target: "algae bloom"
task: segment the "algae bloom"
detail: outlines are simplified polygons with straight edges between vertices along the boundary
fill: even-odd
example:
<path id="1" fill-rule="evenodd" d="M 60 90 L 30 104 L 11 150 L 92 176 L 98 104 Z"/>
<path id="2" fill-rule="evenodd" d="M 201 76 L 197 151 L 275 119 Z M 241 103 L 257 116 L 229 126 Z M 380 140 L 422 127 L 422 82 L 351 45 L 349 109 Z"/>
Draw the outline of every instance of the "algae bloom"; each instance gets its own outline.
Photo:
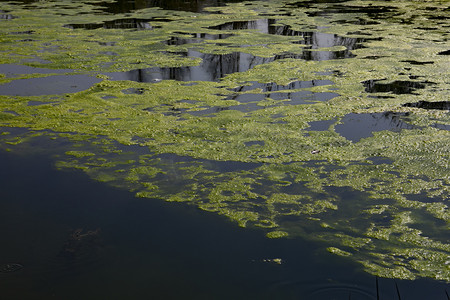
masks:
<path id="1" fill-rule="evenodd" d="M 57 168 L 80 169 L 93 178 L 133 192 L 139 197 L 185 203 L 226 217 L 240 226 L 261 228 L 268 238 L 303 238 L 316 242 L 331 253 L 359 263 L 369 273 L 384 277 L 408 279 L 426 277 L 450 282 L 448 230 L 449 219 L 450 162 L 449 103 L 450 80 L 448 3 L 444 1 L 381 1 L 359 0 L 328 3 L 305 1 L 250 1 L 206 8 L 198 13 L 147 8 L 111 15 L 103 6 L 108 2 L 84 1 L 82 6 L 70 1 L 57 0 L 50 2 L 2 2 L 0 57 L 0 147 L 12 152 L 43 151 L 54 157 Z"/>

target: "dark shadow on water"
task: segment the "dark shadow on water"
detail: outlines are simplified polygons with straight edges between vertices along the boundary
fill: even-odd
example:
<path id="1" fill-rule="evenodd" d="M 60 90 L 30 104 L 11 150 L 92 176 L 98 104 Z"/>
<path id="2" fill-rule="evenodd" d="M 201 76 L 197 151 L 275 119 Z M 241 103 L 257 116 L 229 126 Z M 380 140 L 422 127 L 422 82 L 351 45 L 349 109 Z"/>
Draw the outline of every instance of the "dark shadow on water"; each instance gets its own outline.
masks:
<path id="1" fill-rule="evenodd" d="M 439 52 L 438 55 L 450 55 L 450 50 L 446 50 L 446 51 Z"/>
<path id="2" fill-rule="evenodd" d="M 434 102 L 424 101 L 418 101 L 420 102 L 408 103 L 403 104 L 404 107 L 411 107 L 429 110 L 450 110 L 450 101 L 438 101 Z"/>
<path id="3" fill-rule="evenodd" d="M 409 60 L 405 60 L 400 62 L 406 62 L 412 65 L 421 65 L 434 64 L 434 62 L 432 61 L 423 61 Z"/>

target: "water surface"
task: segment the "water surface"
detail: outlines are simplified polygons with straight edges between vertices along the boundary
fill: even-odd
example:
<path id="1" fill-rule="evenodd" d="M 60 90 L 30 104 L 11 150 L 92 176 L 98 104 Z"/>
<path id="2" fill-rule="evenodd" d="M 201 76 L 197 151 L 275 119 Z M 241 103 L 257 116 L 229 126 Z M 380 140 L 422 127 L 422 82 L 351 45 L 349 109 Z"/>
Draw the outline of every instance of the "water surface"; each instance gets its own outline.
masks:
<path id="1" fill-rule="evenodd" d="M 0 274 L 5 295 L 11 298 L 99 298 L 230 299 L 385 299 L 401 295 L 401 299 L 445 299 L 445 290 L 450 279 L 448 226 L 449 158 L 448 48 L 448 5 L 440 1 L 382 3 L 374 0 L 352 1 L 168 1 L 64 2 L 2 1 L 0 31 L 4 39 L 0 47 L 0 142 L 2 167 L 2 236 L 7 242 L 1 249 Z"/>

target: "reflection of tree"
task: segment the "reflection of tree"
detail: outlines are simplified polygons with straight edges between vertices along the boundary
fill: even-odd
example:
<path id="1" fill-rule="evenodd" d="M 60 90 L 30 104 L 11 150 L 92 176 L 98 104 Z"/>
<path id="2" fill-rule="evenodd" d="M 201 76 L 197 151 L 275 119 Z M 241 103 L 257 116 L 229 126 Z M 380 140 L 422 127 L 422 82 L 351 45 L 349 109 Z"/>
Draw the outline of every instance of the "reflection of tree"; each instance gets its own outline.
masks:
<path id="1" fill-rule="evenodd" d="M 420 102 L 410 103 L 406 103 L 402 106 L 407 107 L 412 107 L 424 109 L 444 110 L 450 110 L 450 101 L 438 101 L 434 102 L 422 101 L 418 101 Z"/>
<path id="2" fill-rule="evenodd" d="M 198 12 L 202 11 L 205 7 L 217 6 L 221 6 L 226 3 L 241 2 L 238 0 L 195 0 L 191 1 L 179 0 L 134 0 L 128 1 L 120 0 L 115 2 L 107 5 L 111 8 L 109 10 L 115 13 L 121 13 L 128 12 L 133 10 L 146 8 L 153 7 L 158 7 L 169 10 L 180 10 L 187 11 Z"/>
<path id="3" fill-rule="evenodd" d="M 301 55 L 297 55 L 293 58 L 299 58 L 307 60 L 313 60 L 318 61 L 342 58 L 346 58 L 353 57 L 350 51 L 361 47 L 360 44 L 365 40 L 357 38 L 343 37 L 334 34 L 330 34 L 318 32 L 307 32 L 292 30 L 291 27 L 286 25 L 282 26 L 275 25 L 276 20 L 272 19 L 261 19 L 259 20 L 247 21 L 229 22 L 219 25 L 211 27 L 211 29 L 226 30 L 233 30 L 254 29 L 261 33 L 284 36 L 295 37 L 301 38 L 298 44 L 308 45 L 307 49 L 315 49 L 328 48 L 338 46 L 342 46 L 346 47 L 346 50 L 338 51 L 306 51 Z"/>
<path id="4" fill-rule="evenodd" d="M 293 30 L 288 26 L 273 26 L 276 20 L 268 19 L 260 19 L 260 20 L 228 22 L 215 26 L 210 27 L 210 29 L 228 31 L 223 34 L 212 34 L 198 33 L 194 34 L 189 38 L 171 37 L 166 41 L 166 45 L 175 46 L 200 43 L 204 40 L 218 40 L 225 39 L 234 34 L 228 32 L 238 30 L 252 29 L 264 34 L 291 36 L 300 37 L 301 39 L 300 43 L 309 46 L 302 54 L 285 53 L 281 53 L 269 58 L 259 57 L 243 52 L 235 52 L 227 54 L 207 54 L 192 50 L 185 52 L 178 53 L 178 55 L 200 58 L 202 62 L 199 66 L 168 68 L 151 68 L 127 72 L 126 78 L 132 80 L 143 82 L 151 82 L 157 80 L 200 81 L 217 81 L 229 74 L 237 72 L 244 72 L 255 67 L 256 65 L 265 64 L 276 60 L 289 58 L 311 60 L 324 60 L 353 57 L 350 50 L 358 48 L 362 40 L 353 38 L 343 37 L 337 35 L 317 32 L 302 32 Z M 336 46 L 345 46 L 347 50 L 337 51 L 309 51 Z"/>
<path id="5" fill-rule="evenodd" d="M 160 7 L 164 9 L 181 10 L 197 12 L 202 11 L 206 7 L 217 6 L 221 6 L 225 4 L 225 3 L 242 2 L 238 0 L 196 0 L 192 1 L 178 0 L 148 0 L 146 1 L 135 1 L 138 3 L 145 3 L 146 7 Z"/>
<path id="6" fill-rule="evenodd" d="M 342 37 L 335 34 L 330 34 L 318 32 L 302 32 L 293 30 L 288 26 L 271 26 L 269 29 L 269 33 L 277 35 L 290 36 L 294 37 L 296 36 L 304 38 L 300 43 L 309 46 L 308 49 L 313 49 L 328 48 L 338 46 L 345 46 L 347 50 L 339 51 L 304 51 L 301 59 L 320 61 L 341 58 L 348 58 L 353 56 L 350 52 L 350 50 L 358 49 L 363 41 L 362 39 L 351 38 L 347 37 Z"/>
<path id="7" fill-rule="evenodd" d="M 1 20 L 5 20 L 14 19 L 15 17 L 13 15 L 5 13 L 5 12 L 0 10 L 0 18 Z"/>
<path id="8" fill-rule="evenodd" d="M 228 54 L 221 55 L 201 53 L 190 49 L 185 55 L 192 57 L 197 57 L 202 59 L 202 63 L 198 66 L 184 67 L 150 68 L 130 71 L 125 73 L 125 79 L 142 82 L 153 82 L 159 80 L 197 81 L 217 81 L 219 80 L 228 74 L 247 71 L 257 65 L 267 63 L 274 60 L 274 58 L 267 58 L 257 57 L 247 53 L 235 52 Z"/>
<path id="9" fill-rule="evenodd" d="M 140 19 L 131 18 L 129 19 L 118 19 L 110 21 L 106 21 L 100 24 L 96 23 L 78 24 L 71 24 L 64 26 L 72 29 L 87 29 L 89 30 L 101 28 L 108 29 L 151 29 L 153 28 L 148 22 L 152 20 Z M 160 21 L 162 20 L 157 20 Z"/>
<path id="10" fill-rule="evenodd" d="M 378 115 L 378 119 L 383 118 L 387 121 L 392 130 L 397 129 L 413 129 L 417 127 L 415 126 L 404 122 L 409 120 L 406 117 L 410 114 L 408 113 L 407 113 L 385 112 L 384 113 L 376 114 L 372 114 L 374 118 L 377 118 L 377 114 Z"/>
<path id="11" fill-rule="evenodd" d="M 425 84 L 431 84 L 431 82 L 426 82 L 404 81 L 396 81 L 388 83 L 383 83 L 377 82 L 381 80 L 369 80 L 361 82 L 365 85 L 366 92 L 373 93 L 385 93 L 390 92 L 396 94 L 406 94 L 413 93 L 417 89 L 422 89 L 426 87 Z"/>

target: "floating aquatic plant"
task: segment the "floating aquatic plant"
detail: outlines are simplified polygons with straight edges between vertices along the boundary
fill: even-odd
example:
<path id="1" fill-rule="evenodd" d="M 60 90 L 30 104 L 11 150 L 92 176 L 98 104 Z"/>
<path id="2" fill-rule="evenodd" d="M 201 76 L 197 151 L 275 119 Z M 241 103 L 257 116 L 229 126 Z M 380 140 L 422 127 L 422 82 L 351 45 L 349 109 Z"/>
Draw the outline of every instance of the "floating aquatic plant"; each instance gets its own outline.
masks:
<path id="1" fill-rule="evenodd" d="M 137 196 L 191 204 L 203 210 L 224 216 L 240 225 L 261 228 L 269 238 L 298 237 L 317 241 L 330 252 L 358 262 L 369 272 L 378 276 L 408 279 L 427 277 L 450 282 L 448 264 L 449 246 L 446 236 L 450 217 L 448 211 L 450 134 L 436 125 L 448 126 L 449 115 L 446 109 L 423 109 L 410 103 L 445 103 L 448 99 L 450 62 L 445 54 L 448 49 L 448 9 L 443 1 L 400 1 L 392 2 L 357 0 L 343 2 L 331 12 L 328 8 L 331 4 L 291 1 L 249 2 L 208 9 L 203 13 L 171 12 L 153 8 L 138 10 L 122 15 L 110 15 L 92 2 L 81 4 L 66 2 L 34 2 L 26 8 L 15 2 L 3 3 L 7 12 L 16 18 L 1 19 L 0 63 L 27 65 L 36 69 L 26 74 L 3 74 L 0 79 L 3 87 L 35 78 L 77 75 L 95 79 L 89 88 L 71 93 L 33 95 L 0 95 L 0 126 L 7 129 L 1 136 L 1 148 L 15 151 L 36 151 L 34 141 L 47 137 L 54 143 L 58 169 L 81 169 L 93 178 L 134 192 Z M 385 112 L 391 126 L 384 130 L 369 128 L 370 133 L 355 142 L 335 130 L 352 114 L 379 115 Z M 208 69 L 204 62 L 211 58 L 223 67 L 230 57 L 240 59 L 243 69 L 232 68 L 212 78 L 192 80 L 189 74 Z M 329 121 L 326 130 L 309 130 L 311 122 Z M 393 128 L 398 121 L 412 126 L 399 130 Z M 138 20 L 140 27 L 126 27 L 130 19 Z M 290 14 L 282 13 L 288 7 Z"/>

